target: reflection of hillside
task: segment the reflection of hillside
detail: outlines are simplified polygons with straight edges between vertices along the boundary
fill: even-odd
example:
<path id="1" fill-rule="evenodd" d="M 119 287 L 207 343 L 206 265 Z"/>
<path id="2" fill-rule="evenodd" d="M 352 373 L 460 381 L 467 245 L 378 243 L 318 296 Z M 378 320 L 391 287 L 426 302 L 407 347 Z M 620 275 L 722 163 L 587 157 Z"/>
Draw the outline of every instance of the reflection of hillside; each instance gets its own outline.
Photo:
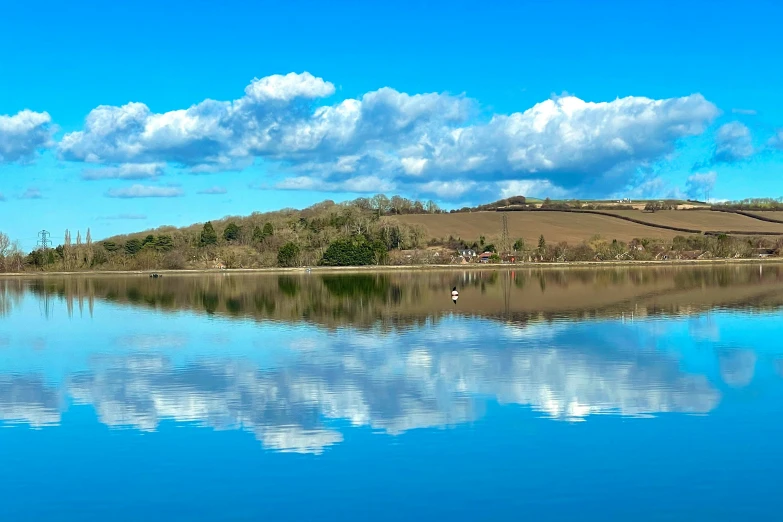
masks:
<path id="1" fill-rule="evenodd" d="M 27 281 L 27 289 L 38 295 L 57 295 L 67 300 L 70 311 L 76 306 L 93 308 L 93 299 L 98 299 L 165 311 L 189 310 L 232 317 L 314 322 L 327 327 L 416 324 L 451 313 L 498 318 L 524 318 L 528 321 L 556 318 L 611 317 L 693 313 L 716 307 L 769 309 L 783 306 L 783 272 L 779 266 L 766 266 L 761 273 L 757 267 L 739 266 L 634 268 L 548 270 L 413 272 L 341 275 L 295 274 L 291 275 L 225 274 L 167 276 L 161 279 L 151 279 L 144 276 L 114 276 L 78 277 Z M 460 300 L 455 307 L 449 298 L 449 289 L 455 285 L 460 288 Z"/>
<path id="2" fill-rule="evenodd" d="M 6 376 L 0 375 L 0 421 L 12 423 L 23 423 L 37 428 L 58 424 L 60 420 L 60 395 L 56 388 L 46 385 L 39 376 Z"/>
<path id="3" fill-rule="evenodd" d="M 281 451 L 317 453 L 343 439 L 334 419 L 394 434 L 420 428 L 449 426 L 481 417 L 486 399 L 523 405 L 551 418 L 574 421 L 593 414 L 648 415 L 663 412 L 700 413 L 712 411 L 721 397 L 703 376 L 683 373 L 674 357 L 641 346 L 628 344 L 627 331 L 618 323 L 600 335 L 586 333 L 578 323 L 523 328 L 478 320 L 459 319 L 446 321 L 430 328 L 383 334 L 353 331 L 350 336 L 333 336 L 318 332 L 306 334 L 287 347 L 293 357 L 283 366 L 262 370 L 249 361 L 230 358 L 209 358 L 177 366 L 161 353 L 137 352 L 127 356 L 96 357 L 88 370 L 72 374 L 63 385 L 76 404 L 93 405 L 101 422 L 111 426 L 153 431 L 164 420 L 193 423 L 218 429 L 242 429 L 253 433 L 264 446 Z M 10 388 L 0 388 L 5 411 L 39 411 L 47 404 L 51 419 L 56 421 L 55 394 L 6 392 Z"/>

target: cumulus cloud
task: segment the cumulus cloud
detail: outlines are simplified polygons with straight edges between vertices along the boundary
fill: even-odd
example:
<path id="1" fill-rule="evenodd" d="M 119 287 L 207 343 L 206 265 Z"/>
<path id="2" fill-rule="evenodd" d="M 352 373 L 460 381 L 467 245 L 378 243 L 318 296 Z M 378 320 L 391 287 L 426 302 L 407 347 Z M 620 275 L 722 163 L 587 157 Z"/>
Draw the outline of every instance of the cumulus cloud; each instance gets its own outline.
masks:
<path id="1" fill-rule="evenodd" d="M 713 189 L 717 178 L 717 174 L 714 170 L 709 172 L 695 174 L 687 178 L 686 183 L 686 194 L 693 199 L 703 198 L 707 199 L 709 194 Z"/>
<path id="2" fill-rule="evenodd" d="M 34 157 L 37 151 L 52 146 L 52 135 L 54 131 L 49 114 L 45 112 L 41 113 L 28 110 L 24 110 L 14 115 L 0 115 L 0 164 L 21 161 L 28 161 Z"/>
<path id="3" fill-rule="evenodd" d="M 83 130 L 66 134 L 59 145 L 59 154 L 63 159 L 101 164 L 174 163 L 198 173 L 244 168 L 258 158 L 277 166 L 287 177 L 276 184 L 279 188 L 332 191 L 379 192 L 388 189 L 427 190 L 445 197 L 462 197 L 472 182 L 500 194 L 510 182 L 533 183 L 532 188 L 543 188 L 542 181 L 565 190 L 580 188 L 607 193 L 626 185 L 630 174 L 673 153 L 680 139 L 702 133 L 718 113 L 717 108 L 699 94 L 669 99 L 630 97 L 594 103 L 569 95 L 548 99 L 524 111 L 482 118 L 477 102 L 460 95 L 444 93 L 406 94 L 387 87 L 329 105 L 319 105 L 315 102 L 336 92 L 332 83 L 307 73 L 253 79 L 240 99 L 229 101 L 206 100 L 186 109 L 154 114 L 144 103 L 97 107 L 87 116 Z"/>
<path id="4" fill-rule="evenodd" d="M 106 194 L 107 197 L 118 198 L 128 198 L 177 197 L 184 195 L 183 191 L 180 187 L 148 186 L 137 184 L 130 187 L 117 189 L 110 189 Z"/>
<path id="5" fill-rule="evenodd" d="M 165 164 L 161 163 L 142 163 L 138 164 L 125 164 L 115 167 L 89 169 L 85 169 L 82 173 L 82 179 L 89 180 L 118 179 L 130 180 L 153 179 L 163 174 Z"/>
<path id="6" fill-rule="evenodd" d="M 732 122 L 723 125 L 717 130 L 716 137 L 716 146 L 712 161 L 714 163 L 732 163 L 746 159 L 755 154 L 750 131 L 748 127 L 738 122 Z"/>
<path id="7" fill-rule="evenodd" d="M 215 186 L 213 187 L 198 191 L 198 194 L 209 195 L 220 195 L 225 194 L 228 192 L 227 191 L 224 187 Z"/>
<path id="8" fill-rule="evenodd" d="M 532 179 L 520 181 L 511 181 L 503 182 L 499 184 L 501 191 L 501 196 L 505 198 L 517 195 L 527 195 L 533 197 L 541 196 L 555 198 L 564 197 L 567 195 L 567 191 L 560 187 L 554 185 L 546 179 Z"/>
<path id="9" fill-rule="evenodd" d="M 375 176 L 360 176 L 340 181 L 328 181 L 321 178 L 309 176 L 299 176 L 288 178 L 276 184 L 275 188 L 286 190 L 308 190 L 326 192 L 340 192 L 373 193 L 387 192 L 395 189 L 395 184 Z"/>

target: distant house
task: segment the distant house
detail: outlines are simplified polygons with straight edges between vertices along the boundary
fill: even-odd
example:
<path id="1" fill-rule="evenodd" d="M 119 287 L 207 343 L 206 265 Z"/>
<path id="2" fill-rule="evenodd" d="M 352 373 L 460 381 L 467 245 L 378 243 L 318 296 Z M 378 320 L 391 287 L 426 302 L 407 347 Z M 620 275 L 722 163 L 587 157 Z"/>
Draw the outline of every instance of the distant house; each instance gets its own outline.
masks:
<path id="1" fill-rule="evenodd" d="M 458 251 L 459 255 L 465 258 L 473 258 L 477 255 L 475 251 L 471 249 L 463 249 Z"/>
<path id="2" fill-rule="evenodd" d="M 756 249 L 757 256 L 761 258 L 770 257 L 776 254 L 774 249 L 761 248 L 757 248 L 759 249 Z"/>
<path id="3" fill-rule="evenodd" d="M 482 263 L 489 263 L 490 259 L 493 254 L 489 252 L 485 252 L 479 255 L 479 262 Z"/>

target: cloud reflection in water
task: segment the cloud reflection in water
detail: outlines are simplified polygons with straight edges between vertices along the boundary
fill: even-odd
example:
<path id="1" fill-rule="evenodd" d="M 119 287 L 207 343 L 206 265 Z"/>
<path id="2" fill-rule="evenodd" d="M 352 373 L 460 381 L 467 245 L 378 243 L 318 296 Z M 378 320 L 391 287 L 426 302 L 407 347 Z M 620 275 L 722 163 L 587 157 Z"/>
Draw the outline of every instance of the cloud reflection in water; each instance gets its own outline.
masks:
<path id="1" fill-rule="evenodd" d="M 481 418 L 487 400 L 527 406 L 549 418 L 572 421 L 596 414 L 643 416 L 664 412 L 707 413 L 719 403 L 720 395 L 704 376 L 683 373 L 676 358 L 630 341 L 628 326 L 612 322 L 598 330 L 589 323 L 559 323 L 521 327 L 479 319 L 451 318 L 423 328 L 387 332 L 304 330 L 299 338 L 285 347 L 292 357 L 275 367 L 262 369 L 247 358 L 215 355 L 175 365 L 166 349 L 133 351 L 129 354 L 93 357 L 87 370 L 75 372 L 66 379 L 63 390 L 76 404 L 91 405 L 105 425 L 153 431 L 165 420 L 191 423 L 219 430 L 240 429 L 250 432 L 268 449 L 313 454 L 344 440 L 335 420 L 396 435 L 416 428 L 442 428 Z M 59 422 L 59 392 L 36 379 L 0 380 L 0 416 L 42 426 Z M 274 342 L 274 326 L 263 332 Z"/>

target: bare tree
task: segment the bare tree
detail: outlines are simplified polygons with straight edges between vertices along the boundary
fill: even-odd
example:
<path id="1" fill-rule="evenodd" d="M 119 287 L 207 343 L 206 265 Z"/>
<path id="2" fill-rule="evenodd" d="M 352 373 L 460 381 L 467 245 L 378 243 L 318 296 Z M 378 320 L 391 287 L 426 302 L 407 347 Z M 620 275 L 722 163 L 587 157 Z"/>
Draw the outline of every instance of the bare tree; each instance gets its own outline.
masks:
<path id="1" fill-rule="evenodd" d="M 6 257 L 10 251 L 11 247 L 11 242 L 9 236 L 1 232 L 0 233 L 0 258 Z"/>
<path id="2" fill-rule="evenodd" d="M 384 213 L 388 211 L 390 203 L 388 198 L 384 194 L 379 194 L 372 197 L 371 200 L 372 208 L 377 212 L 379 217 Z"/>

